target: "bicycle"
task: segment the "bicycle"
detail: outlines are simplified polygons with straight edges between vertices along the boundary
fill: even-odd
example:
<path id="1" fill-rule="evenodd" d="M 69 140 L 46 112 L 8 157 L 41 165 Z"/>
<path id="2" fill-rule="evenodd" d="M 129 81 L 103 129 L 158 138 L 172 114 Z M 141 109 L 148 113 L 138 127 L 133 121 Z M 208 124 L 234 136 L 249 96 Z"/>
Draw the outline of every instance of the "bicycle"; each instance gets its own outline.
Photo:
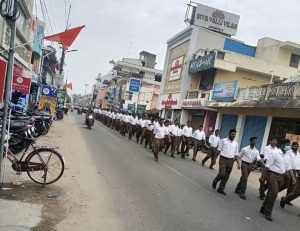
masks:
<path id="1" fill-rule="evenodd" d="M 44 185 L 52 184 L 60 179 L 64 172 L 64 168 L 65 164 L 62 155 L 56 151 L 57 147 L 39 146 L 34 146 L 36 139 L 30 137 L 26 137 L 16 134 L 10 134 L 13 136 L 24 141 L 26 143 L 23 153 L 19 159 L 12 153 L 8 146 L 7 154 L 7 158 L 12 164 L 12 169 L 18 173 L 16 174 L 21 174 L 21 172 L 26 172 L 30 179 L 36 183 Z M 29 147 L 33 147 L 33 151 L 26 155 Z M 7 137 L 6 142 L 9 142 L 10 137 Z"/>

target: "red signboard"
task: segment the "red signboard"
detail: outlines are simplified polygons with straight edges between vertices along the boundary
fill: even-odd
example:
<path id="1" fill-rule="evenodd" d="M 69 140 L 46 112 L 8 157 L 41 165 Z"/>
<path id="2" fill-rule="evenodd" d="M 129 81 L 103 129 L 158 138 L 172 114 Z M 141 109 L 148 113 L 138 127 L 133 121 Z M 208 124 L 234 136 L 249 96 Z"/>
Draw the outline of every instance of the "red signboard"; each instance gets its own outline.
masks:
<path id="1" fill-rule="evenodd" d="M 15 75 L 13 77 L 13 87 L 12 85 L 13 90 L 16 90 L 23 94 L 29 94 L 30 90 L 31 80 L 31 78 L 24 77 Z"/>
<path id="2" fill-rule="evenodd" d="M 3 101 L 4 86 L 6 73 L 6 62 L 0 59 L 0 103 L 4 102 Z"/>
<path id="3" fill-rule="evenodd" d="M 173 100 L 172 98 L 172 94 L 171 93 L 168 95 L 168 99 L 167 100 L 163 100 L 162 99 L 161 104 L 165 106 L 165 109 L 171 109 L 172 107 L 172 105 L 177 105 L 177 99 Z"/>

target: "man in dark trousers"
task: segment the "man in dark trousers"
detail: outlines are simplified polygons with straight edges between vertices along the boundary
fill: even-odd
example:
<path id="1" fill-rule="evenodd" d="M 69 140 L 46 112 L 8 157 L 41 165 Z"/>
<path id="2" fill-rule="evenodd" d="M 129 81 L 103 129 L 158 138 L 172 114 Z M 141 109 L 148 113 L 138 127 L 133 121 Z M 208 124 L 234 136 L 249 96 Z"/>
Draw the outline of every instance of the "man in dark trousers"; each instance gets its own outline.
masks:
<path id="1" fill-rule="evenodd" d="M 217 192 L 221 194 L 226 195 L 224 191 L 227 182 L 231 173 L 234 163 L 235 159 L 236 161 L 238 157 L 238 152 L 239 148 L 238 147 L 238 143 L 234 140 L 236 135 L 236 131 L 235 129 L 231 129 L 228 138 L 221 139 L 218 149 L 220 153 L 219 166 L 219 172 L 215 179 L 213 180 L 212 187 L 214 189 L 216 189 L 218 183 L 220 180 L 220 184 L 218 189 Z M 240 166 L 238 162 L 238 169 L 240 169 Z"/>
<path id="2" fill-rule="evenodd" d="M 209 159 L 211 158 L 211 162 L 209 168 L 212 169 L 215 164 L 219 153 L 217 147 L 218 149 L 219 141 L 220 143 L 219 131 L 217 128 L 215 131 L 215 134 L 212 134 L 209 138 L 209 148 L 208 153 L 204 159 L 202 160 L 202 164 L 204 167 L 205 162 Z"/>

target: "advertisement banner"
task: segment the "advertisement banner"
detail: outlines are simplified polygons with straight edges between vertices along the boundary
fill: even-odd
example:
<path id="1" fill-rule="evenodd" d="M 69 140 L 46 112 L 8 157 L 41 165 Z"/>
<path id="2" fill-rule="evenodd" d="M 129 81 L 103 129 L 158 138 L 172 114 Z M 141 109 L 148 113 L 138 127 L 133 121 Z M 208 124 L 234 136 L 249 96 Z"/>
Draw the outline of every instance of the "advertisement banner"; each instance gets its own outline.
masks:
<path id="1" fill-rule="evenodd" d="M 41 86 L 41 95 L 44 96 L 55 97 L 56 99 L 57 92 L 57 88 L 49 85 L 43 84 Z"/>
<path id="2" fill-rule="evenodd" d="M 210 68 L 214 67 L 215 57 L 215 53 L 213 53 L 202 57 L 196 58 L 198 59 L 193 59 L 190 61 L 189 72 L 190 73 L 194 73 L 210 69 Z"/>
<path id="3" fill-rule="evenodd" d="M 6 69 L 6 62 L 0 59 L 0 103 L 4 102 L 3 101 L 4 87 L 5 83 Z"/>
<path id="4" fill-rule="evenodd" d="M 221 101 L 234 101 L 236 98 L 238 90 L 238 87 L 239 81 L 235 80 L 235 81 L 226 82 L 218 83 L 214 83 L 213 85 L 212 96 L 212 100 Z"/>
<path id="5" fill-rule="evenodd" d="M 31 104 L 34 105 L 37 103 L 38 91 L 39 88 L 38 85 L 32 85 L 31 88 L 30 92 L 31 100 Z"/>
<path id="6" fill-rule="evenodd" d="M 64 89 L 61 89 L 57 90 L 57 110 L 62 110 L 64 106 L 66 94 L 66 90 Z"/>
<path id="7" fill-rule="evenodd" d="M 47 111 L 51 113 L 52 114 L 54 114 L 56 111 L 56 99 L 55 97 L 51 97 L 43 95 L 42 95 L 39 101 L 39 104 L 38 109 L 41 110 Z"/>
<path id="8" fill-rule="evenodd" d="M 127 110 L 133 113 L 135 113 L 135 104 L 128 104 L 127 106 Z"/>
<path id="9" fill-rule="evenodd" d="M 18 68 L 17 67 L 17 72 L 14 71 L 14 74 L 12 82 L 12 98 L 11 102 L 13 107 L 18 110 L 27 110 L 28 105 L 29 97 L 31 82 L 31 78 L 24 77 L 20 76 L 21 72 L 20 73 Z"/>
<path id="10" fill-rule="evenodd" d="M 182 105 L 183 108 L 204 108 L 205 104 L 205 99 L 184 99 Z"/>
<path id="11" fill-rule="evenodd" d="M 134 92 L 138 93 L 140 90 L 140 85 L 141 81 L 140 79 L 136 79 L 132 78 L 130 79 L 129 88 L 129 92 Z"/>
<path id="12" fill-rule="evenodd" d="M 170 67 L 170 72 L 169 81 L 172 81 L 180 79 L 181 77 L 182 67 L 183 69 L 184 56 L 182 56 L 180 57 L 173 60 L 172 59 L 171 69 Z"/>
<path id="13" fill-rule="evenodd" d="M 140 114 L 144 114 L 146 111 L 146 106 L 148 105 L 145 105 L 137 104 L 137 113 Z"/>
<path id="14" fill-rule="evenodd" d="M 230 13 L 225 11 L 200 4 L 197 4 L 196 12 L 194 20 L 194 25 L 195 25 L 209 29 L 214 31 L 223 33 L 229 35 L 236 35 L 238 27 L 240 16 L 235 14 Z"/>

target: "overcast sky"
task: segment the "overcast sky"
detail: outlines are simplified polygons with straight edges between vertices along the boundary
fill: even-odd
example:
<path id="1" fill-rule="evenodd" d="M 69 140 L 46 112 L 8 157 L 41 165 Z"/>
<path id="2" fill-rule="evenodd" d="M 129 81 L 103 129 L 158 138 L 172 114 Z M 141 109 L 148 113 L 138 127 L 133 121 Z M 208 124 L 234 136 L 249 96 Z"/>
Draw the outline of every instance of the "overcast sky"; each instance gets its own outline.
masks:
<path id="1" fill-rule="evenodd" d="M 65 70 L 69 81 L 73 82 L 73 93 L 84 93 L 86 83 L 92 85 L 98 73 L 105 74 L 111 69 L 110 60 L 118 61 L 125 57 L 137 58 L 140 51 L 145 50 L 157 55 L 157 68 L 163 69 L 166 49 L 166 40 L 185 28 L 184 18 L 188 1 L 184 0 L 95 0 L 42 0 L 46 3 L 48 13 L 54 33 L 63 31 L 66 25 L 65 14 L 65 2 L 72 5 L 70 19 L 71 27 L 86 25 L 70 49 L 78 49 L 78 52 L 68 53 L 66 57 L 66 65 Z M 255 45 L 258 39 L 264 37 L 272 37 L 283 41 L 287 40 L 300 43 L 300 0 L 294 0 L 243 0 L 204 0 L 196 2 L 234 13 L 240 15 L 240 21 L 237 34 L 234 38 L 244 41 L 248 44 Z M 49 23 L 47 23 L 47 35 L 52 33 Z M 37 0 L 38 16 L 43 17 Z M 91 86 L 87 89 L 91 93 Z"/>

